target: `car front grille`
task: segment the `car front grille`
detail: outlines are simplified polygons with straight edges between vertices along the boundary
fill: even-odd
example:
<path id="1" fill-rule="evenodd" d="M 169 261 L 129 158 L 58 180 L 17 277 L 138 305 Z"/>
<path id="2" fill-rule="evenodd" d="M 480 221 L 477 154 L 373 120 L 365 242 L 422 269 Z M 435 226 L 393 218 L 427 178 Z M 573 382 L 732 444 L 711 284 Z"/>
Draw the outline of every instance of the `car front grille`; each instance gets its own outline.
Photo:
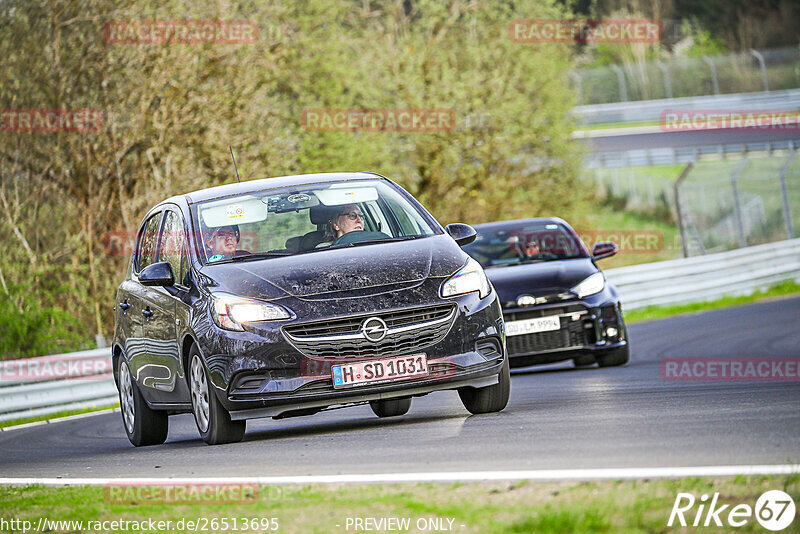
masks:
<path id="1" fill-rule="evenodd" d="M 442 340 L 449 330 L 455 317 L 455 305 L 447 304 L 423 308 L 407 309 L 390 312 L 379 312 L 371 315 L 283 326 L 283 332 L 288 341 L 305 355 L 316 359 L 329 360 L 354 359 L 376 357 L 386 357 L 404 354 L 423 349 Z M 387 334 L 381 341 L 375 342 L 366 339 L 361 332 L 362 325 L 369 317 L 378 317 L 384 321 L 387 327 Z"/>
<path id="2" fill-rule="evenodd" d="M 584 347 L 587 343 L 586 335 L 587 311 L 585 307 L 578 305 L 571 305 L 562 307 L 524 310 L 505 314 L 503 319 L 508 322 L 555 315 L 559 315 L 561 328 L 557 330 L 514 336 L 508 336 L 506 340 L 509 357 L 549 351 Z M 580 314 L 580 318 L 576 320 L 572 314 Z"/>

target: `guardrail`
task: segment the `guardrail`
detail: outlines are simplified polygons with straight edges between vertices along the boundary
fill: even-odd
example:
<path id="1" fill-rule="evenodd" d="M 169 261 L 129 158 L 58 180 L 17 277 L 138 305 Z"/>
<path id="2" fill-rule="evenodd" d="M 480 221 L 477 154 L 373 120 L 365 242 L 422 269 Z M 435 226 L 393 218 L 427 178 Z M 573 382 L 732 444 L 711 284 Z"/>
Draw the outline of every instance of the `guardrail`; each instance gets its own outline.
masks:
<path id="1" fill-rule="evenodd" d="M 650 306 L 689 303 L 729 296 L 748 294 L 778 282 L 792 279 L 800 281 L 800 238 L 702 256 L 605 270 L 608 280 L 618 287 L 624 309 L 629 310 Z M 74 353 L 0 362 L 0 421 L 23 417 L 45 415 L 59 411 L 114 404 L 118 400 L 116 388 L 111 374 L 111 356 L 109 348 Z"/>
<path id="2" fill-rule="evenodd" d="M 701 256 L 611 269 L 605 271 L 608 280 L 617 286 L 624 310 L 629 310 L 651 306 L 682 304 L 711 300 L 725 296 L 747 295 L 781 281 L 792 280 L 800 281 L 800 238 Z"/>
<path id="3" fill-rule="evenodd" d="M 691 162 L 695 163 L 703 161 L 721 161 L 727 159 L 729 155 L 736 154 L 737 158 L 748 156 L 769 156 L 776 152 L 790 152 L 800 149 L 800 140 L 778 140 L 771 141 L 709 145 L 699 145 L 684 147 L 665 147 L 641 149 L 634 149 L 622 151 L 599 151 L 591 153 L 585 160 L 585 168 L 612 168 L 639 167 L 682 164 Z"/>
<path id="4" fill-rule="evenodd" d="M 0 362 L 0 421 L 46 415 L 61 411 L 81 409 L 114 404 L 118 400 L 116 388 L 111 373 L 111 348 L 104 348 L 72 353 Z"/>
<path id="5" fill-rule="evenodd" d="M 661 113 L 667 109 L 694 110 L 728 110 L 735 111 L 794 110 L 800 108 L 800 88 L 779 91 L 701 96 L 626 102 L 577 106 L 573 108 L 573 113 L 577 116 L 579 124 L 588 125 L 610 123 L 622 123 L 656 121 L 660 119 Z"/>

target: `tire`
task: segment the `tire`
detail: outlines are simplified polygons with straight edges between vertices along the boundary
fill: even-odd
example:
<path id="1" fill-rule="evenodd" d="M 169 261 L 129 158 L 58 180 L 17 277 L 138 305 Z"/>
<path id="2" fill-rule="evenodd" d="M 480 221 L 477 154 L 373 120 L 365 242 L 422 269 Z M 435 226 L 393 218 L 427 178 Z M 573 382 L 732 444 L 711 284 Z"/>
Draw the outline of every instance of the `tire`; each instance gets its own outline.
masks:
<path id="1" fill-rule="evenodd" d="M 401 398 L 373 401 L 370 402 L 370 406 L 375 415 L 382 418 L 387 417 L 391 417 L 404 415 L 409 411 L 412 401 L 411 397 L 404 397 L 406 398 Z"/>
<path id="2" fill-rule="evenodd" d="M 573 363 L 576 368 L 584 368 L 589 367 L 595 364 L 596 360 L 594 356 L 590 355 L 583 355 L 585 356 L 580 356 L 573 359 Z"/>
<path id="3" fill-rule="evenodd" d="M 499 383 L 482 388 L 475 388 L 467 387 L 459 389 L 458 393 L 465 408 L 472 414 L 478 414 L 498 412 L 504 409 L 507 405 L 510 394 L 510 374 L 508 360 L 505 361 L 498 376 Z"/>
<path id="4" fill-rule="evenodd" d="M 168 434 L 168 412 L 151 409 L 147 404 L 130 372 L 124 356 L 120 355 L 118 369 L 118 388 L 120 400 L 120 409 L 124 429 L 130 442 L 136 447 L 161 444 L 165 442 Z"/>
<path id="5" fill-rule="evenodd" d="M 621 366 L 629 361 L 629 345 L 608 350 L 603 353 L 597 355 L 597 361 L 600 367 L 610 367 Z"/>
<path id="6" fill-rule="evenodd" d="M 190 352 L 188 377 L 192 406 L 192 410 L 198 430 L 203 441 L 210 445 L 238 442 L 242 440 L 246 429 L 246 420 L 233 421 L 229 413 L 221 404 L 212 390 L 209 376 L 196 345 L 193 345 Z"/>

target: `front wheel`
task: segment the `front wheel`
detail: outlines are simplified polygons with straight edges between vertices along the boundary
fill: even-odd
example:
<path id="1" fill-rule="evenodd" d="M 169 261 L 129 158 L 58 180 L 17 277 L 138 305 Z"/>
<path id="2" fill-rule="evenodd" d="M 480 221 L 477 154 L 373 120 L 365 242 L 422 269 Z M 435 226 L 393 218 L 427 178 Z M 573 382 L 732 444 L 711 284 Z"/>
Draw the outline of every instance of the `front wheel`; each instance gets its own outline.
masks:
<path id="1" fill-rule="evenodd" d="M 510 394 L 510 373 L 508 360 L 503 365 L 498 377 L 498 383 L 494 385 L 481 388 L 464 387 L 458 390 L 459 395 L 464 406 L 470 413 L 475 414 L 498 412 L 504 409 L 507 405 Z"/>
<path id="2" fill-rule="evenodd" d="M 147 404 L 130 372 L 124 356 L 120 355 L 118 370 L 118 383 L 122 419 L 128 439 L 135 447 L 162 444 L 166 440 L 168 433 L 168 414 L 164 411 L 152 410 Z"/>
<path id="3" fill-rule="evenodd" d="M 221 404 L 212 390 L 209 377 L 197 347 L 193 346 L 190 355 L 190 389 L 193 412 L 197 427 L 202 439 L 209 445 L 238 442 L 242 440 L 246 429 L 246 420 L 233 421 L 229 413 Z"/>
<path id="4" fill-rule="evenodd" d="M 597 362 L 600 367 L 606 367 L 621 366 L 629 361 L 629 345 L 624 345 L 624 346 L 608 350 L 597 356 Z"/>
<path id="5" fill-rule="evenodd" d="M 412 400 L 410 396 L 405 398 L 389 399 L 385 400 L 371 401 L 370 406 L 375 415 L 382 418 L 404 415 L 409 411 Z"/>

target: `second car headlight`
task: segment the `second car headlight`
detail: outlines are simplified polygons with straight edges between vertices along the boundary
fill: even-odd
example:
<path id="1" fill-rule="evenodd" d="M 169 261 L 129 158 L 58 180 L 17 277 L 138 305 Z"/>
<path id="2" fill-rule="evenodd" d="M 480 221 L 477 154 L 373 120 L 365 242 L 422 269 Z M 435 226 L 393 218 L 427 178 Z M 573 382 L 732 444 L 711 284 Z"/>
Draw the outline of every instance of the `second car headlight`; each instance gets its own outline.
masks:
<path id="1" fill-rule="evenodd" d="M 595 294 L 603 290 L 605 283 L 605 279 L 602 272 L 597 272 L 588 277 L 571 289 L 572 292 L 577 294 L 579 298 Z"/>
<path id="2" fill-rule="evenodd" d="M 291 319 L 291 315 L 288 310 L 278 305 L 250 299 L 224 294 L 215 294 L 213 304 L 212 315 L 215 323 L 222 328 L 237 331 L 243 331 L 242 323 L 262 321 L 281 320 Z"/>
<path id="3" fill-rule="evenodd" d="M 441 287 L 441 293 L 443 297 L 449 297 L 466 294 L 477 291 L 481 299 L 488 296 L 491 291 L 491 286 L 481 265 L 475 260 L 470 257 L 465 266 L 443 283 Z"/>

